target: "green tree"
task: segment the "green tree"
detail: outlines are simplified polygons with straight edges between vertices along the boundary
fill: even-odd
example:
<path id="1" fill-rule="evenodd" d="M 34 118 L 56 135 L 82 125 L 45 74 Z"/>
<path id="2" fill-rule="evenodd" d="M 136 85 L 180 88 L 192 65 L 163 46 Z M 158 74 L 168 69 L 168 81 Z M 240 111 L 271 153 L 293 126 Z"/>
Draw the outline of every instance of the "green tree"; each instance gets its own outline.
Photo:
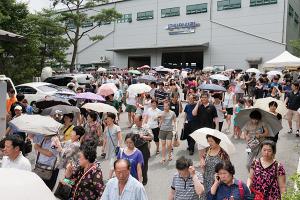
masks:
<path id="1" fill-rule="evenodd" d="M 70 71 L 73 71 L 75 67 L 75 62 L 77 54 L 78 47 L 78 43 L 84 36 L 88 36 L 92 40 L 100 40 L 104 38 L 101 35 L 89 36 L 88 33 L 105 23 L 114 21 L 123 16 L 114 9 L 104 9 L 91 15 L 86 14 L 86 10 L 91 10 L 99 3 L 104 3 L 108 0 L 87 0 L 86 2 L 83 0 L 52 0 L 54 6 L 60 4 L 64 6 L 65 10 L 59 13 L 61 22 L 65 24 L 65 32 L 67 36 L 73 47 L 72 57 L 70 65 Z M 85 29 L 80 28 L 87 22 L 93 22 L 93 26 Z"/>
<path id="2" fill-rule="evenodd" d="M 296 40 L 291 40 L 290 43 L 291 47 L 292 45 L 293 50 L 296 55 L 296 56 L 300 56 L 300 39 Z"/>
<path id="3" fill-rule="evenodd" d="M 295 175 L 290 177 L 291 182 L 292 182 L 291 186 L 287 188 L 287 192 L 283 195 L 282 200 L 299 200 L 300 198 L 300 174 L 295 174 Z"/>

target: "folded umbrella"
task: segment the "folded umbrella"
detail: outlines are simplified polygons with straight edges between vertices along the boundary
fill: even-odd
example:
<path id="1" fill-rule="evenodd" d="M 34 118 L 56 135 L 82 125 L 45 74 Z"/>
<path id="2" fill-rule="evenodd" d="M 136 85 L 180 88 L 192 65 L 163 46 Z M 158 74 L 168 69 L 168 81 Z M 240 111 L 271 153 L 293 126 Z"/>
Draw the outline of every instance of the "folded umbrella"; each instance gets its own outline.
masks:
<path id="1" fill-rule="evenodd" d="M 231 141 L 228 137 L 228 136 L 221 132 L 215 129 L 207 128 L 200 128 L 192 133 L 190 136 L 199 144 L 203 146 L 208 147 L 209 145 L 207 141 L 206 136 L 209 135 L 213 136 L 221 140 L 220 145 L 228 154 L 231 154 L 235 152 L 235 147 Z"/>
<path id="2" fill-rule="evenodd" d="M 29 115 L 25 114 L 15 118 L 9 122 L 9 125 L 16 127 L 19 130 L 23 132 L 35 134 L 49 135 L 53 135 L 57 134 L 62 124 L 61 124 L 49 116 L 35 115 Z"/>
<path id="3" fill-rule="evenodd" d="M 95 111 L 96 112 L 102 113 L 103 111 L 104 113 L 108 112 L 117 114 L 119 112 L 114 107 L 107 104 L 101 103 L 87 103 L 82 106 L 82 108 L 83 108 Z"/>
<path id="4" fill-rule="evenodd" d="M 108 96 L 115 93 L 118 89 L 114 83 L 105 83 L 107 84 L 102 84 L 99 88 L 97 94 L 103 96 Z"/>
<path id="5" fill-rule="evenodd" d="M 224 91 L 225 93 L 226 89 L 225 88 L 219 85 L 213 84 L 201 84 L 198 88 L 202 90 L 215 91 Z"/>
<path id="6" fill-rule="evenodd" d="M 83 93 L 79 93 L 74 96 L 75 99 L 79 99 L 94 100 L 101 101 L 105 101 L 105 99 L 101 96 L 91 92 L 85 92 Z"/>
<path id="7" fill-rule="evenodd" d="M 273 101 L 275 101 L 278 105 L 277 109 L 275 110 L 283 116 L 288 112 L 288 108 L 287 110 L 285 103 L 283 101 L 279 100 L 276 99 L 271 97 L 269 97 L 265 98 L 257 99 L 254 105 L 255 108 L 259 108 L 268 112 L 269 112 L 269 103 Z"/>
<path id="8" fill-rule="evenodd" d="M 49 115 L 53 115 L 57 114 L 57 112 L 61 113 L 62 114 L 66 114 L 71 113 L 75 114 L 76 113 L 80 113 L 80 109 L 74 106 L 62 105 L 58 105 L 56 106 L 50 107 L 43 110 L 41 114 L 41 115 L 45 116 Z"/>
<path id="9" fill-rule="evenodd" d="M 221 74 L 213 74 L 215 75 L 211 75 L 210 78 L 212 79 L 226 81 L 230 79 L 228 77 Z"/>
<path id="10" fill-rule="evenodd" d="M 128 87 L 127 92 L 131 94 L 139 94 L 147 92 L 150 92 L 152 88 L 150 86 L 143 83 L 138 83 L 140 84 L 133 84 Z"/>
<path id="11" fill-rule="evenodd" d="M 270 136 L 274 136 L 283 128 L 281 124 L 275 115 L 271 113 L 266 111 L 259 108 L 251 108 L 247 109 L 244 109 L 239 112 L 236 117 L 237 126 L 241 128 L 241 129 L 245 126 L 247 122 L 251 120 L 250 116 L 249 116 L 252 111 L 256 110 L 260 112 L 262 116 L 262 117 L 261 121 L 264 122 L 269 130 Z"/>
<path id="12" fill-rule="evenodd" d="M 27 200 L 56 200 L 56 198 L 50 189 L 46 185 L 42 179 L 36 174 L 30 171 L 22 170 L 11 168 L 0 168 L 0 177 L 1 177 L 0 181 L 1 199 L 20 200 L 20 199 Z"/>

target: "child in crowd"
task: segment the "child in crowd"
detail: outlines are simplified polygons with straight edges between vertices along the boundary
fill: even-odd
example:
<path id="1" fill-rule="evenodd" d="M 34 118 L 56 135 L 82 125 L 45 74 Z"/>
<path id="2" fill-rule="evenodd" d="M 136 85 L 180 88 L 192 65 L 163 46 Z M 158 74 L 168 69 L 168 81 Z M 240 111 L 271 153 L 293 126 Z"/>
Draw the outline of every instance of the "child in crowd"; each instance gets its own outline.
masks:
<path id="1" fill-rule="evenodd" d="M 244 139 L 244 137 L 241 133 L 241 131 L 240 127 L 237 126 L 237 120 L 236 122 L 237 115 L 241 110 L 245 108 L 245 100 L 243 99 L 239 99 L 238 103 L 234 106 L 234 139 L 238 139 L 239 138 Z"/>
<path id="2" fill-rule="evenodd" d="M 251 99 L 247 99 L 245 102 L 245 108 L 252 108 L 253 106 L 253 100 Z"/>

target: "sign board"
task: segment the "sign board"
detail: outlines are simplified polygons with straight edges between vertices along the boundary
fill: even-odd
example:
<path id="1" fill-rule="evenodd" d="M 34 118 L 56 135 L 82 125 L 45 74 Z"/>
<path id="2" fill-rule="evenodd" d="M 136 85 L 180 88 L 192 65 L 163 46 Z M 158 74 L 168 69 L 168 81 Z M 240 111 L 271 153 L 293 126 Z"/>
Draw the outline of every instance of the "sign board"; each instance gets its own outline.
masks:
<path id="1" fill-rule="evenodd" d="M 6 105 L 7 89 L 7 85 L 6 81 L 1 81 L 0 79 L 0 138 L 4 137 L 5 132 L 6 128 Z"/>
<path id="2" fill-rule="evenodd" d="M 195 33 L 195 29 L 200 26 L 200 23 L 194 22 L 195 21 L 191 22 L 177 23 L 172 24 L 168 24 L 168 25 L 165 29 L 169 31 L 169 35 L 175 35 L 184 34 L 188 34 Z"/>

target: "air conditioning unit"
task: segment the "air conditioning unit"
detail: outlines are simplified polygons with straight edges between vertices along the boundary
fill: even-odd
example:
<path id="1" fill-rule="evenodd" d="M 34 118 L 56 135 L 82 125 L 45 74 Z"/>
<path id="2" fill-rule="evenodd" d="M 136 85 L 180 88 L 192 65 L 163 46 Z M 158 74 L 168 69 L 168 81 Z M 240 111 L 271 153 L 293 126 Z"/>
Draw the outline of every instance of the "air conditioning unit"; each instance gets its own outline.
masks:
<path id="1" fill-rule="evenodd" d="M 106 56 L 100 56 L 100 62 L 106 62 Z"/>

